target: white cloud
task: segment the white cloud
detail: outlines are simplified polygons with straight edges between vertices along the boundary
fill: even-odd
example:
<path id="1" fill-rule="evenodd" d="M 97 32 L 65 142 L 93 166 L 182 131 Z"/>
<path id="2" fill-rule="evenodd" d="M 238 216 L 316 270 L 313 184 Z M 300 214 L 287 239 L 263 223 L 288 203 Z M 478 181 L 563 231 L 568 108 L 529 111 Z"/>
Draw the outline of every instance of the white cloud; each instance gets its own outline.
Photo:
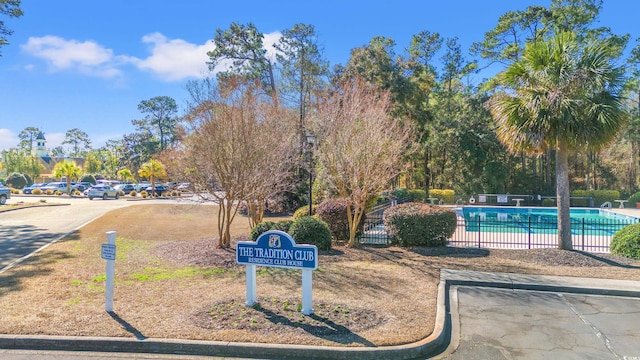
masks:
<path id="1" fill-rule="evenodd" d="M 276 57 L 276 49 L 272 46 L 277 43 L 282 36 L 283 35 L 279 32 L 272 32 L 274 33 L 264 34 L 263 42 L 263 46 L 267 51 L 267 56 L 270 60 L 275 61 Z"/>
<path id="2" fill-rule="evenodd" d="M 30 37 L 26 44 L 21 45 L 22 50 L 32 56 L 43 59 L 49 67 L 50 71 L 59 71 L 70 70 L 79 72 L 86 75 L 107 78 L 113 78 L 120 77 L 123 73 L 122 66 L 133 63 L 138 69 L 153 73 L 165 81 L 178 81 L 190 78 L 200 78 L 210 75 L 207 63 L 209 59 L 207 52 L 215 49 L 212 40 L 200 45 L 191 43 L 181 39 L 170 39 L 159 32 L 144 35 L 141 40 L 150 46 L 151 55 L 143 59 L 125 55 L 115 55 L 112 49 L 107 48 L 93 41 L 79 41 L 74 39 L 68 40 L 60 37 L 49 35 L 41 37 Z M 276 51 L 273 46 L 283 34 L 279 32 L 264 34 L 263 43 L 269 59 L 274 60 Z M 214 73 L 222 71 L 228 66 L 229 62 L 223 62 L 216 67 Z M 25 69 L 29 71 L 34 70 L 34 65 L 29 64 Z"/>
<path id="3" fill-rule="evenodd" d="M 212 50 L 214 46 L 210 43 L 202 45 L 193 44 L 181 39 L 175 39 L 171 40 L 158 32 L 146 35 L 141 39 L 145 43 L 152 44 L 151 51 L 152 55 L 143 60 L 136 61 L 137 66 L 141 69 L 153 72 L 162 78 L 168 81 L 175 81 L 193 77 L 201 77 L 209 70 L 206 63 L 209 59 L 207 52 Z"/>
<path id="4" fill-rule="evenodd" d="M 82 42 L 75 40 L 67 40 L 60 37 L 48 35 L 41 37 L 30 37 L 27 42 L 21 46 L 22 50 L 31 55 L 43 59 L 48 64 L 51 71 L 74 70 L 87 75 L 108 78 L 119 76 L 123 73 L 118 67 L 122 64 L 132 61 L 129 57 L 123 56 L 115 56 L 112 50 L 104 47 L 93 41 L 86 41 Z"/>
<path id="5" fill-rule="evenodd" d="M 18 145 L 19 141 L 17 135 L 10 130 L 5 128 L 0 128 L 0 151 L 3 150 L 7 150 Z"/>

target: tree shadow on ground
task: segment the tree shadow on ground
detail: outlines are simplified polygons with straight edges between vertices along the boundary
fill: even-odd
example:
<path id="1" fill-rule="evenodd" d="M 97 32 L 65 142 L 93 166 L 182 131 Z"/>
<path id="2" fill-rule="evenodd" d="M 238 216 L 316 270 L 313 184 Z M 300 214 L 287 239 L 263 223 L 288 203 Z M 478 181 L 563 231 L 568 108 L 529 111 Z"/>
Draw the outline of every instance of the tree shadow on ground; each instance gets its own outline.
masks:
<path id="1" fill-rule="evenodd" d="M 604 263 L 611 266 L 624 268 L 629 269 L 640 269 L 640 266 L 637 266 L 629 264 L 625 264 L 612 259 L 597 255 L 597 254 L 582 251 L 574 250 L 576 252 L 582 255 L 590 258 Z"/>
<path id="2" fill-rule="evenodd" d="M 31 278 L 39 276 L 44 276 L 52 272 L 52 265 L 61 260 L 72 258 L 67 252 L 50 251 L 45 253 L 40 253 L 25 260 L 17 266 L 7 271 L 0 273 L 0 297 L 4 296 L 11 292 L 20 291 L 23 287 L 23 279 Z"/>

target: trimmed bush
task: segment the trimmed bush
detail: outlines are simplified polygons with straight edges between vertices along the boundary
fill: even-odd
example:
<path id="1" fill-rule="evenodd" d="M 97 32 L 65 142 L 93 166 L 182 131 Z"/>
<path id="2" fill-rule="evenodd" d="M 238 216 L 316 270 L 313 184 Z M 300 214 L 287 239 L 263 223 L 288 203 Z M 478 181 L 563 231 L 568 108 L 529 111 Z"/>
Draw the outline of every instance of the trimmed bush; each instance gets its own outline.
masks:
<path id="1" fill-rule="evenodd" d="M 118 192 L 119 196 L 124 196 L 125 194 L 126 193 L 122 190 L 119 190 Z"/>
<path id="2" fill-rule="evenodd" d="M 409 202 L 425 202 L 426 196 L 425 190 L 421 189 L 412 189 L 408 191 Z"/>
<path id="3" fill-rule="evenodd" d="M 640 259 L 640 223 L 628 225 L 615 233 L 611 241 L 610 248 L 610 253 L 636 259 Z"/>
<path id="4" fill-rule="evenodd" d="M 309 209 L 308 205 L 306 205 L 299 208 L 295 211 L 293 215 L 293 219 L 294 221 L 300 219 L 300 218 L 305 216 L 309 216 Z M 312 210 L 312 214 L 315 215 L 317 209 L 317 205 L 313 205 Z"/>
<path id="5" fill-rule="evenodd" d="M 315 245 L 320 250 L 331 250 L 331 234 L 329 228 L 325 222 L 312 216 L 305 216 L 293 222 L 290 228 L 290 234 L 294 239 L 297 244 L 308 244 Z"/>
<path id="6" fill-rule="evenodd" d="M 45 193 L 47 195 L 53 195 L 54 193 L 52 189 L 47 189 Z"/>
<path id="7" fill-rule="evenodd" d="M 292 220 L 282 220 L 278 222 L 268 221 L 264 221 L 258 224 L 252 229 L 250 233 L 250 237 L 252 241 L 256 241 L 259 236 L 263 233 L 270 230 L 279 230 L 288 233 L 293 222 Z"/>
<path id="8" fill-rule="evenodd" d="M 429 192 L 430 197 L 436 197 L 440 199 L 442 199 L 444 204 L 455 204 L 456 199 L 455 198 L 455 191 L 450 189 L 430 189 Z"/>
<path id="9" fill-rule="evenodd" d="M 6 186 L 18 189 L 21 189 L 25 187 L 28 183 L 28 181 L 24 175 L 25 174 L 17 173 L 12 173 L 6 180 Z"/>
<path id="10" fill-rule="evenodd" d="M 571 192 L 571 197 L 593 197 L 593 206 L 598 207 L 605 202 L 609 202 L 614 203 L 614 200 L 620 199 L 620 192 L 616 190 L 575 190 Z M 572 201 L 572 206 L 589 206 L 589 199 L 576 199 Z"/>
<path id="11" fill-rule="evenodd" d="M 345 199 L 327 199 L 317 206 L 316 215 L 328 225 L 329 227 L 332 238 L 336 241 L 345 241 L 349 240 L 349 233 L 350 235 L 347 213 L 347 203 Z M 363 229 L 365 216 L 363 215 L 359 224 L 356 235 L 361 234 Z"/>
<path id="12" fill-rule="evenodd" d="M 629 197 L 628 202 L 626 207 L 635 208 L 636 208 L 636 204 L 640 202 L 640 192 L 636 192 Z"/>
<path id="13" fill-rule="evenodd" d="M 76 189 L 73 193 L 74 196 L 81 196 L 82 194 L 82 192 Z"/>
<path id="14" fill-rule="evenodd" d="M 556 206 L 555 204 L 555 200 L 550 198 L 546 198 L 542 200 L 542 206 L 545 207 L 551 207 Z"/>
<path id="15" fill-rule="evenodd" d="M 263 233 L 267 231 L 272 230 L 275 224 L 274 222 L 270 221 L 264 221 L 254 226 L 250 233 L 250 237 L 252 241 L 256 241 L 259 236 Z"/>
<path id="16" fill-rule="evenodd" d="M 140 191 L 142 192 L 140 193 L 143 198 L 147 198 L 149 196 L 146 190 L 142 190 L 144 191 Z"/>
<path id="17" fill-rule="evenodd" d="M 398 188 L 391 191 L 391 194 L 395 199 L 404 200 L 408 199 L 409 197 L 408 189 L 404 188 Z"/>
<path id="18" fill-rule="evenodd" d="M 128 194 L 132 197 L 136 197 L 137 196 L 137 192 L 134 190 L 133 190 Z"/>
<path id="19" fill-rule="evenodd" d="M 384 222 L 389 234 L 391 244 L 404 247 L 419 246 L 426 246 L 430 247 L 445 246 L 447 241 L 454 233 L 456 226 L 456 216 L 455 211 L 448 208 L 421 203 L 406 203 L 391 207 L 384 212 Z"/>
<path id="20" fill-rule="evenodd" d="M 33 195 L 42 195 L 43 191 L 42 190 L 37 188 L 38 189 L 33 189 L 32 192 Z"/>
<path id="21" fill-rule="evenodd" d="M 283 231 L 289 233 L 291 225 L 292 225 L 294 221 L 292 220 L 282 220 L 278 222 L 272 227 L 272 230 L 278 230 Z"/>

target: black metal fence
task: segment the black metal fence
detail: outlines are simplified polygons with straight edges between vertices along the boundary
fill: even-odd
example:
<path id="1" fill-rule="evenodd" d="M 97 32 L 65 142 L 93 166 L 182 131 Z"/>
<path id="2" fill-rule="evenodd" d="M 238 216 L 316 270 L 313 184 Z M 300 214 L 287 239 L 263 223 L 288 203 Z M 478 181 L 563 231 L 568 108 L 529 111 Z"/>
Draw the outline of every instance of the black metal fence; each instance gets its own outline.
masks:
<path id="1" fill-rule="evenodd" d="M 451 246 L 511 249 L 528 249 L 558 247 L 557 219 L 547 218 L 541 218 L 537 216 L 525 216 L 518 218 L 486 218 L 465 219 L 458 215 L 456 231 L 447 243 Z M 638 219 L 631 218 L 625 219 L 612 218 L 602 219 L 579 218 L 572 219 L 571 230 L 573 247 L 577 250 L 592 252 L 609 252 L 611 239 L 618 230 L 630 224 L 637 223 Z M 363 234 L 359 238 L 359 242 L 363 244 L 369 244 L 388 245 L 389 241 L 383 221 L 384 210 L 395 204 L 389 203 L 378 206 L 366 215 Z"/>
<path id="2" fill-rule="evenodd" d="M 530 216 L 517 219 L 465 219 L 459 216 L 456 230 L 448 243 L 453 246 L 513 249 L 527 249 L 557 247 L 558 243 L 557 219 L 542 218 L 535 216 Z M 578 218 L 571 220 L 571 236 L 574 249 L 589 252 L 609 252 L 611 239 L 618 230 L 630 224 L 637 223 L 639 219 L 617 219 L 613 218 L 602 219 Z"/>

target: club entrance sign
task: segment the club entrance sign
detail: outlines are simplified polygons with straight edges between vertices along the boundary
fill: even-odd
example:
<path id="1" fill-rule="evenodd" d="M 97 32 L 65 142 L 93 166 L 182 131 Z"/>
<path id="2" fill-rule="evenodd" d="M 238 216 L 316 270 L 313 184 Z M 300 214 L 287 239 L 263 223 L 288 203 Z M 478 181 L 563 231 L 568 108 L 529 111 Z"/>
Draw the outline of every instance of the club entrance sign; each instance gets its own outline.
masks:
<path id="1" fill-rule="evenodd" d="M 260 235 L 255 242 L 247 241 L 241 241 L 236 244 L 236 260 L 239 265 L 246 265 L 246 306 L 253 306 L 256 302 L 256 266 L 262 266 L 298 269 L 302 270 L 302 313 L 309 316 L 312 312 L 312 271 L 317 269 L 318 263 L 317 247 L 312 245 L 297 245 L 292 237 L 283 231 L 271 230 Z"/>

